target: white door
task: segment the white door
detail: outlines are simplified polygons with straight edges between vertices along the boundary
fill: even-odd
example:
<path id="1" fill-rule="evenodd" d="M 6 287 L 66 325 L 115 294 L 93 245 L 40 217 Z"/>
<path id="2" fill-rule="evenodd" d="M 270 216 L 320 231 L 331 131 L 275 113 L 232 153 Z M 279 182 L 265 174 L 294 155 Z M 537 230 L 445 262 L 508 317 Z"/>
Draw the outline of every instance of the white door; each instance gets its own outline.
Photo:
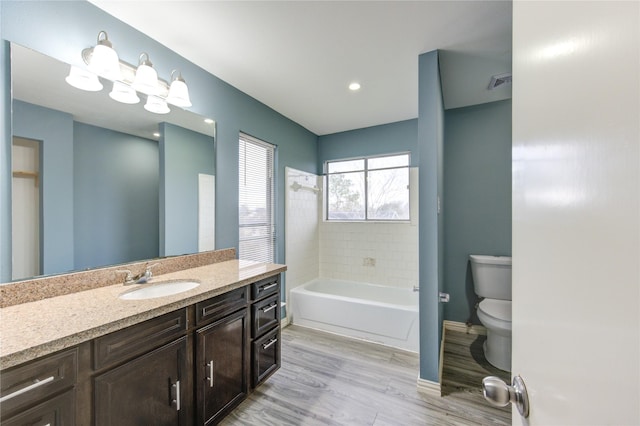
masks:
<path id="1" fill-rule="evenodd" d="M 513 337 L 513 375 L 521 375 L 528 389 L 531 412 L 526 423 L 514 409 L 513 425 L 640 425 L 640 87 L 640 2 L 523 2 L 515 0 L 513 10 Z"/>
<path id="2" fill-rule="evenodd" d="M 39 172 L 40 167 L 39 160 L 40 142 L 33 140 L 14 137 L 12 148 L 12 276 L 14 280 L 40 275 L 40 193 L 39 187 L 41 183 Z"/>

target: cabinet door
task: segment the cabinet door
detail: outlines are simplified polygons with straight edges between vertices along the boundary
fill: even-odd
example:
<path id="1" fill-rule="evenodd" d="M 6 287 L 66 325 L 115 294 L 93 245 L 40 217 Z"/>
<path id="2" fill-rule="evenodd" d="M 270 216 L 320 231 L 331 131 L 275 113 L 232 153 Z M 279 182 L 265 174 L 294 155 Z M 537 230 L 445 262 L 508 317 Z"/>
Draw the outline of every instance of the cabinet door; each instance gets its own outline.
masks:
<path id="1" fill-rule="evenodd" d="M 196 340 L 197 349 L 196 356 L 197 403 L 198 425 L 207 424 L 215 424 L 227 414 L 246 397 L 248 391 L 247 332 L 247 310 L 246 308 L 198 330 Z"/>
<path id="2" fill-rule="evenodd" d="M 185 409 L 190 402 L 184 396 L 188 386 L 187 373 L 187 338 L 184 337 L 139 357 L 95 378 L 95 407 L 96 425 L 125 426 L 155 425 L 153 426 L 187 424 L 187 413 Z"/>

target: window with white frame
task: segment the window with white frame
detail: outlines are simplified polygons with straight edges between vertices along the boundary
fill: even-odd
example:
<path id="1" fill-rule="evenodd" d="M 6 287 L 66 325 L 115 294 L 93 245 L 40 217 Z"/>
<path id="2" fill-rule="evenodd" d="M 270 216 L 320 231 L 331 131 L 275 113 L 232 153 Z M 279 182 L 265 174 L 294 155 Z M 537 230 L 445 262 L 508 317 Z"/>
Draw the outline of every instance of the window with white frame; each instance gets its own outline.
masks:
<path id="1" fill-rule="evenodd" d="M 275 262 L 275 242 L 274 181 L 274 164 L 275 146 L 244 134 L 240 134 L 239 143 L 239 242 L 238 255 L 239 259 L 250 260 L 261 262 Z"/>
<path id="2" fill-rule="evenodd" d="M 366 157 L 326 162 L 326 220 L 347 221 L 410 221 L 409 194 L 409 173 L 410 157 L 409 153 L 404 153 L 385 156 Z"/>

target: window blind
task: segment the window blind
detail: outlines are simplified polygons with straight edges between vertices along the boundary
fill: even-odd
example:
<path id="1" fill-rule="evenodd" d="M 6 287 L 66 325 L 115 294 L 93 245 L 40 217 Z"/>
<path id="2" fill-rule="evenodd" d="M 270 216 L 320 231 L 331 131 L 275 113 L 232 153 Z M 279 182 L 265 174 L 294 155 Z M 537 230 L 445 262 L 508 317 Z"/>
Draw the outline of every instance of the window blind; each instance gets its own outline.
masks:
<path id="1" fill-rule="evenodd" d="M 239 251 L 238 255 L 239 259 L 250 260 L 261 262 L 275 262 L 275 256 L 274 184 L 273 174 L 275 146 L 247 135 L 241 133 L 239 139 Z"/>

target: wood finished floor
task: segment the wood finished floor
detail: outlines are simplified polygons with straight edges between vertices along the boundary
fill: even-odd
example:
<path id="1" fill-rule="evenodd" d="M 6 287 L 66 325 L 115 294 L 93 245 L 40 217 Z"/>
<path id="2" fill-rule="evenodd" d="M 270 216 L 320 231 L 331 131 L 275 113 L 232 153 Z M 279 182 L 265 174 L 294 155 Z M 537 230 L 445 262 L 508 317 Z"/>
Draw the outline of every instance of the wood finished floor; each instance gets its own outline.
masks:
<path id="1" fill-rule="evenodd" d="M 508 374 L 491 367 L 483 358 L 481 346 L 484 337 L 448 331 L 445 340 L 445 353 L 443 369 L 443 397 L 432 397 L 417 392 L 419 361 L 416 354 L 291 325 L 282 330 L 282 368 L 272 376 L 223 421 L 222 425 L 461 425 L 511 425 L 511 409 L 499 409 L 488 405 L 483 399 L 480 388 L 481 378 L 487 375 L 501 375 L 508 380 Z"/>

